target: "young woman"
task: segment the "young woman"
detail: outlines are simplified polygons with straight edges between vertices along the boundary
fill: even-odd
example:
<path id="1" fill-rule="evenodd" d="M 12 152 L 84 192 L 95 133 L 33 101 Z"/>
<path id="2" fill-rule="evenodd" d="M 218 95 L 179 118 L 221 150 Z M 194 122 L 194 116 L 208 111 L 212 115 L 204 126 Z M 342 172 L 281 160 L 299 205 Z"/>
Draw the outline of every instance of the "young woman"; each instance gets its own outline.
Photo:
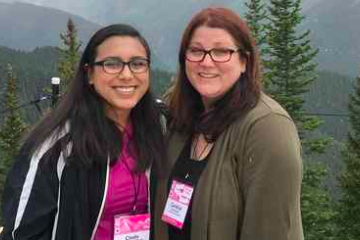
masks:
<path id="1" fill-rule="evenodd" d="M 56 108 L 34 128 L 24 143 L 11 171 L 7 178 L 3 201 L 4 225 L 3 239 L 72 240 L 88 239 L 101 240 L 113 240 L 117 221 L 124 219 L 131 222 L 138 216 L 145 217 L 144 222 L 149 226 L 148 208 L 148 171 L 151 167 L 160 175 L 164 160 L 162 128 L 160 114 L 150 90 L 150 50 L 148 44 L 138 31 L 128 25 L 116 24 L 101 29 L 91 38 L 83 53 L 76 75 L 67 93 Z"/>
<path id="2" fill-rule="evenodd" d="M 158 182 L 156 190 L 154 217 L 154 239 L 160 240 L 302 240 L 303 236 L 300 208 L 300 193 L 302 178 L 301 146 L 295 124 L 285 110 L 275 101 L 261 91 L 260 84 L 259 63 L 255 46 L 246 23 L 230 10 L 222 8 L 207 8 L 195 15 L 185 29 L 180 48 L 178 78 L 168 97 L 171 117 L 168 128 L 168 152 L 171 169 L 166 179 Z"/>

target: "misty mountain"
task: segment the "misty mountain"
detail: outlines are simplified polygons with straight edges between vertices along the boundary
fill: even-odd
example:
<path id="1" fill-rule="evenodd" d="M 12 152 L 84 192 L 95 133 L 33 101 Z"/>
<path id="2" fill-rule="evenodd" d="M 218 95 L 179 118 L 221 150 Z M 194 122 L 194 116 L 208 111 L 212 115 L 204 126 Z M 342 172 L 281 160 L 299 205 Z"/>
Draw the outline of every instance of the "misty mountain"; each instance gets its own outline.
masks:
<path id="1" fill-rule="evenodd" d="M 191 15 L 195 10 L 212 5 L 220 5 L 236 9 L 240 12 L 244 12 L 244 2 L 247 0 L 185 0 L 181 1 L 173 0 L 154 0 L 150 1 L 132 0 L 105 0 L 101 1 L 95 0 L 76 0 L 78 1 L 64 0 L 60 1 L 56 0 L 20 0 L 20 2 L 26 2 L 40 6 L 44 6 L 58 9 L 77 15 L 79 15 L 87 19 L 104 24 L 107 24 L 115 15 L 127 15 L 131 16 L 135 12 L 144 13 L 141 15 L 153 15 L 153 13 L 158 14 L 158 13 L 167 17 L 180 12 L 189 12 Z M 327 0 L 303 0 L 303 9 L 306 11 L 311 8 L 320 4 L 323 4 Z M 19 0 L 2 0 L 0 1 L 10 3 L 19 2 Z M 132 16 L 133 19 L 141 16 Z"/>
<path id="2" fill-rule="evenodd" d="M 177 54 L 180 37 L 186 24 L 192 15 L 200 9 L 211 5 L 230 7 L 243 16 L 246 11 L 245 0 L 156 0 L 149 1 L 133 0 L 106 0 L 102 1 L 90 0 L 80 0 L 70 3 L 70 0 L 56 1 L 58 0 L 37 0 L 36 3 L 61 9 L 78 14 L 88 19 L 104 24 L 116 22 L 127 22 L 132 24 L 139 28 L 150 41 L 153 48 L 164 62 L 169 63 L 169 67 L 174 69 L 177 58 Z M 313 46 L 317 47 L 320 51 L 318 57 L 319 69 L 332 71 L 347 75 L 354 76 L 358 74 L 358 68 L 360 61 L 360 31 L 357 25 L 360 21 L 360 0 L 303 0 L 303 12 L 305 19 L 300 29 L 310 29 L 312 32 L 311 37 L 313 41 Z M 35 0 L 27 0 L 33 2 Z"/>
<path id="3" fill-rule="evenodd" d="M 306 14 L 306 18 L 304 22 L 304 27 L 312 30 L 312 36 L 313 44 L 318 47 L 320 51 L 318 57 L 319 67 L 322 69 L 326 69 L 353 77 L 359 74 L 360 60 L 360 30 L 358 25 L 360 22 L 360 0 L 348 0 L 344 1 L 334 0 L 316 0 L 320 2 L 307 10 Z"/>
<path id="4" fill-rule="evenodd" d="M 132 24 L 140 30 L 149 41 L 153 50 L 162 62 L 164 67 L 172 70 L 176 69 L 177 55 L 180 38 L 185 26 L 193 14 L 202 8 L 209 6 L 221 6 L 230 7 L 242 16 L 246 13 L 245 0 L 153 0 L 149 1 L 139 0 L 79 0 L 75 1 L 65 0 L 61 1 L 55 0 L 22 0 L 43 6 L 61 9 L 62 11 L 26 4 L 17 3 L 9 4 L 15 0 L 1 0 L 9 3 L 0 4 L 0 31 L 3 33 L 0 38 L 0 45 L 15 48 L 30 49 L 36 46 L 52 45 L 57 47 L 59 43 L 58 33 L 64 30 L 67 17 L 72 16 L 80 31 L 80 37 L 83 42 L 87 41 L 92 31 L 100 26 L 94 22 L 104 25 L 121 22 Z M 310 29 L 313 46 L 319 48 L 318 62 L 320 70 L 329 70 L 354 77 L 358 72 L 358 68 L 360 61 L 360 32 L 357 25 L 360 20 L 360 0 L 348 0 L 344 1 L 334 0 L 303 0 L 303 12 L 305 18 L 300 30 Z M 63 11 L 79 15 L 85 18 L 76 17 Z M 92 20 L 87 21 L 83 18 Z"/>
<path id="5" fill-rule="evenodd" d="M 93 33 L 100 28 L 100 25 L 86 20 L 83 18 L 58 10 L 45 7 L 42 7 L 31 4 L 17 2 L 15 3 L 0 3 L 0 29 L 1 33 L 0 38 L 0 45 L 15 49 L 28 50 L 32 50 L 38 46 L 60 46 L 61 44 L 59 34 L 65 31 L 68 18 L 72 18 L 78 29 L 78 35 L 84 45 Z"/>

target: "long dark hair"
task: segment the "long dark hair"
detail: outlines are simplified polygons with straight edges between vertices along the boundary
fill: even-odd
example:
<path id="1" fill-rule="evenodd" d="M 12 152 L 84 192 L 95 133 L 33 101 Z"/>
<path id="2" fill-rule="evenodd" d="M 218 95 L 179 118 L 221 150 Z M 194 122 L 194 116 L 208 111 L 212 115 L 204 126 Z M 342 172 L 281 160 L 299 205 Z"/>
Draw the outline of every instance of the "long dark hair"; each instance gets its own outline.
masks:
<path id="1" fill-rule="evenodd" d="M 67 92 L 62 98 L 57 107 L 47 115 L 43 119 L 33 130 L 30 134 L 25 143 L 31 144 L 33 153 L 50 136 L 54 134 L 58 136 L 60 132 L 69 123 L 70 129 L 67 139 L 61 143 L 64 149 L 69 141 L 73 145 L 71 154 L 76 157 L 71 157 L 69 161 L 83 167 L 90 167 L 96 164 L 105 164 L 109 156 L 112 163 L 115 161 L 120 153 L 122 145 L 122 132 L 117 128 L 115 123 L 105 115 L 104 101 L 89 83 L 87 69 L 96 59 L 98 46 L 107 39 L 113 36 L 128 36 L 138 39 L 145 49 L 149 61 L 151 56 L 149 45 L 136 29 L 128 25 L 122 24 L 114 24 L 101 29 L 94 34 L 83 52 L 75 77 L 71 83 Z M 164 145 L 162 126 L 160 120 L 160 113 L 152 94 L 150 88 L 130 113 L 130 119 L 133 128 L 134 150 L 132 153 L 137 160 L 137 171 L 143 171 L 153 163 L 158 173 L 161 173 L 161 168 L 165 160 Z"/>
<path id="2" fill-rule="evenodd" d="M 179 59 L 179 67 L 175 84 L 165 98 L 169 105 L 171 119 L 170 128 L 174 130 L 187 133 L 203 133 L 209 142 L 215 141 L 218 136 L 234 121 L 256 105 L 260 97 L 261 87 L 260 80 L 258 56 L 254 41 L 251 37 L 249 29 L 245 21 L 241 20 L 237 14 L 226 8 L 206 8 L 195 15 L 185 29 L 180 46 Z M 241 75 L 239 80 L 234 85 L 223 97 L 214 104 L 208 113 L 204 114 L 204 107 L 199 94 L 190 83 L 185 70 L 185 54 L 195 30 L 201 26 L 205 26 L 213 28 L 220 28 L 225 30 L 231 35 L 240 51 L 240 59 L 246 62 L 246 71 Z"/>

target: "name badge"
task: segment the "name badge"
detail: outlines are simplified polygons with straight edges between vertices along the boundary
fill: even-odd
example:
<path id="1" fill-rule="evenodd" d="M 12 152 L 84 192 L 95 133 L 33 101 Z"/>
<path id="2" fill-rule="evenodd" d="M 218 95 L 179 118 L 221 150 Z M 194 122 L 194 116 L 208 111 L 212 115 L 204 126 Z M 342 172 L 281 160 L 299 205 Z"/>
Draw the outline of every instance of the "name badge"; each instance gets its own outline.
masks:
<path id="1" fill-rule="evenodd" d="M 173 180 L 169 194 L 164 211 L 162 217 L 163 221 L 180 229 L 182 229 L 192 196 L 194 189 L 192 186 L 175 180 Z"/>
<path id="2" fill-rule="evenodd" d="M 148 213 L 146 214 L 131 215 L 123 216 L 115 216 L 114 227 L 114 240 L 149 240 L 150 220 L 150 216 Z"/>

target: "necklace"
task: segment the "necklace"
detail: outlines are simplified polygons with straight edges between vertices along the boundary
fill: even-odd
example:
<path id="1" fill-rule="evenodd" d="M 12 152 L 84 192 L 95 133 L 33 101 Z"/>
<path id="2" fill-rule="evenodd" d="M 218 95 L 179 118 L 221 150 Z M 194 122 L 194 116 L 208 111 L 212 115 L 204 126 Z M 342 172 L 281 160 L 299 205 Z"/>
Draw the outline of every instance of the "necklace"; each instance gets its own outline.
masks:
<path id="1" fill-rule="evenodd" d="M 192 155 L 191 153 L 192 158 L 199 161 L 203 160 L 202 157 L 203 157 L 205 152 L 208 148 L 209 146 L 213 146 L 209 142 L 205 140 L 205 145 L 201 150 L 199 155 L 196 154 L 196 151 L 198 147 L 198 144 L 200 136 L 199 134 L 197 137 L 195 137 L 192 150 Z"/>

